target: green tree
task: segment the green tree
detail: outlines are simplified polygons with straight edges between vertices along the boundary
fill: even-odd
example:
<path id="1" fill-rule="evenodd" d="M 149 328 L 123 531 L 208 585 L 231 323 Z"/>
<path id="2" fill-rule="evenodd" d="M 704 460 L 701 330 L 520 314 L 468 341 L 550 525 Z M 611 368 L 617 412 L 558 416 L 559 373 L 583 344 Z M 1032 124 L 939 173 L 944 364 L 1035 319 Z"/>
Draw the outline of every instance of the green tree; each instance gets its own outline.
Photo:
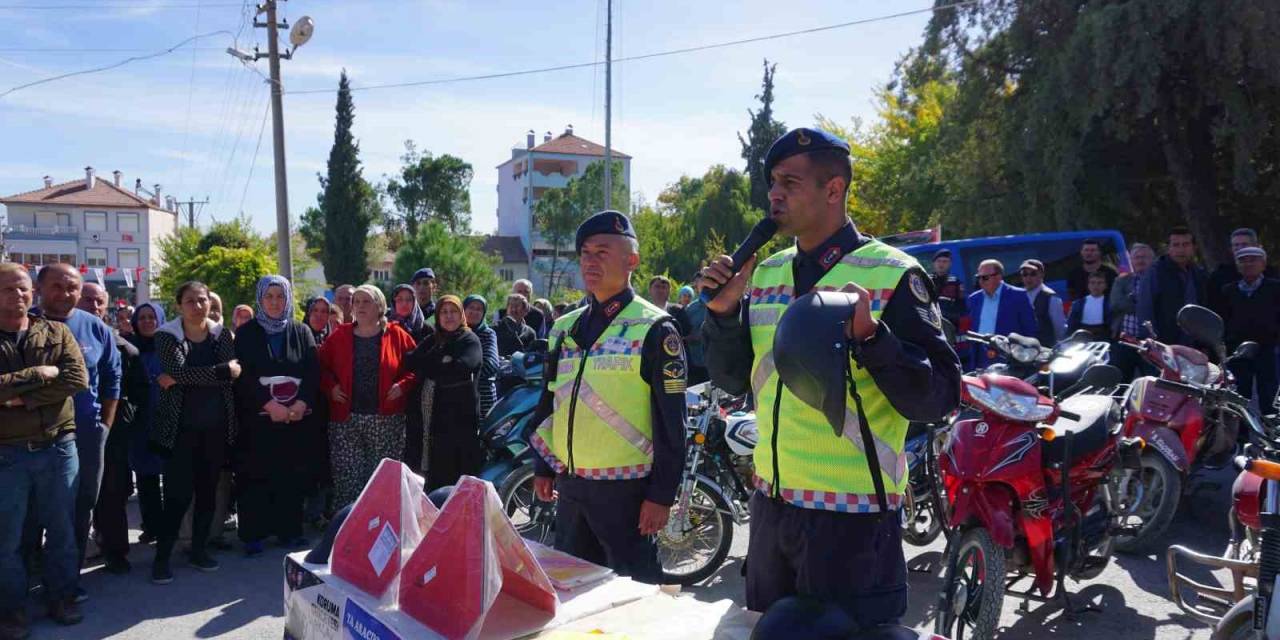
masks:
<path id="1" fill-rule="evenodd" d="M 755 96 L 760 102 L 759 110 L 747 110 L 751 120 L 745 139 L 740 132 L 738 138 L 742 148 L 742 157 L 746 164 L 746 172 L 750 185 L 750 204 L 764 213 L 770 209 L 768 197 L 768 177 L 764 173 L 763 161 L 769 148 L 775 140 L 786 132 L 785 125 L 774 118 L 773 107 L 774 76 L 777 64 L 770 65 L 766 58 L 763 63 L 764 70 L 761 93 Z"/>
<path id="2" fill-rule="evenodd" d="M 473 174 L 472 166 L 458 157 L 446 154 L 434 158 L 430 152 L 419 152 L 412 140 L 406 140 L 400 175 L 387 180 L 386 191 L 395 206 L 394 222 L 403 227 L 408 237 L 415 236 L 420 223 L 427 219 L 438 219 L 444 223 L 453 234 L 466 234 L 470 227 L 470 206 L 469 189 Z"/>
<path id="3" fill-rule="evenodd" d="M 231 246 L 211 245 L 206 249 L 201 249 L 209 235 L 192 228 L 182 228 L 159 242 L 163 266 L 155 278 L 166 302 L 171 300 L 179 285 L 190 280 L 202 281 L 221 296 L 227 313 L 237 304 L 255 304 L 256 281 L 263 276 L 278 271 L 273 251 L 266 247 L 266 241 L 255 235 L 248 236 L 249 246 Z"/>
<path id="4" fill-rule="evenodd" d="M 414 272 L 422 265 L 431 265 L 437 275 L 437 284 L 441 293 L 452 293 L 462 297 L 475 293 L 483 294 L 493 306 L 508 289 L 496 273 L 498 258 L 485 254 L 480 248 L 480 240 L 474 237 L 462 236 L 453 233 L 441 221 L 430 219 L 422 223 L 417 234 L 407 240 L 397 253 L 393 270 L 394 282 L 409 282 Z"/>
<path id="5" fill-rule="evenodd" d="M 964 224 L 965 201 L 987 195 L 982 207 L 990 218 L 1011 223 L 1004 231 L 1116 226 L 1140 239 L 1160 239 L 1172 224 L 1188 224 L 1201 239 L 1200 245 L 1210 264 L 1226 259 L 1226 234 L 1231 227 L 1250 222 L 1274 243 L 1280 227 L 1276 217 L 1257 215 L 1280 206 L 1280 167 L 1275 123 L 1280 117 L 1280 50 L 1273 37 L 1280 25 L 1280 4 L 1247 0 L 1122 0 L 1113 2 L 1028 0 L 979 3 L 935 13 L 927 30 L 920 63 L 907 72 L 929 67 L 956 76 L 957 97 L 941 129 L 947 165 L 970 179 L 952 194 L 961 202 L 947 215 Z M 903 73 L 909 84 L 929 78 Z"/>
<path id="6" fill-rule="evenodd" d="M 553 247 L 553 253 L 550 274 L 551 285 L 547 295 L 554 298 L 559 276 L 573 259 L 567 257 L 565 263 L 561 263 L 561 253 L 571 247 L 577 227 L 588 217 L 604 208 L 603 162 L 596 162 L 589 165 L 582 175 L 570 179 L 564 188 L 549 189 L 540 197 L 534 207 L 534 222 L 543 239 Z M 629 188 L 625 182 L 617 178 L 623 175 L 622 164 L 614 160 L 613 165 L 612 200 L 616 208 L 625 213 L 629 211 L 628 200 Z"/>
<path id="7" fill-rule="evenodd" d="M 375 188 L 363 178 L 358 145 L 351 131 L 354 120 L 354 105 L 351 97 L 349 80 L 344 69 L 341 75 L 336 106 L 335 139 L 328 158 L 327 175 L 318 178 L 323 192 L 318 196 L 318 206 L 304 213 L 302 234 L 311 246 L 319 246 L 318 257 L 323 265 L 327 281 L 335 283 L 364 283 L 368 277 L 367 239 L 371 226 L 382 219 L 381 205 Z"/>

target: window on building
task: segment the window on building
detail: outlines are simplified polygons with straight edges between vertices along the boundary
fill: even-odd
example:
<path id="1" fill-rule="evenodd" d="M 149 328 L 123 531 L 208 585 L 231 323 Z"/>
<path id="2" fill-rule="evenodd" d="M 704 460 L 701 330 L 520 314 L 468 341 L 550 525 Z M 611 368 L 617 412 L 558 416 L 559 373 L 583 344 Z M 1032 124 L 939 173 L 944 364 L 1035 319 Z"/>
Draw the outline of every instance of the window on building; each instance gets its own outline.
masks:
<path id="1" fill-rule="evenodd" d="M 90 232 L 107 231 L 107 212 L 87 212 L 84 213 L 85 219 L 85 230 Z"/>
<path id="2" fill-rule="evenodd" d="M 510 268 L 499 268 L 499 276 L 502 280 L 507 281 L 514 281 L 515 279 L 514 270 Z"/>
<path id="3" fill-rule="evenodd" d="M 17 252 L 11 252 L 7 255 L 9 256 L 8 261 L 18 264 L 30 264 L 26 258 L 26 254 Z"/>
<path id="4" fill-rule="evenodd" d="M 108 250 L 104 248 L 85 248 L 85 264 L 89 267 L 107 267 Z"/>
<path id="5" fill-rule="evenodd" d="M 124 233 L 135 233 L 139 231 L 139 217 L 137 213 L 127 212 L 117 213 L 117 231 Z"/>
<path id="6" fill-rule="evenodd" d="M 117 250 L 117 267 L 121 269 L 133 269 L 140 266 L 140 249 L 126 249 L 122 248 Z"/>
<path id="7" fill-rule="evenodd" d="M 60 229 L 71 230 L 72 228 L 71 215 L 68 213 L 57 213 L 57 225 Z"/>
<path id="8" fill-rule="evenodd" d="M 44 265 L 48 265 L 55 264 L 59 261 L 59 256 L 56 254 L 42 254 L 40 257 L 40 264 Z M 73 263 L 74 261 L 70 262 Z"/>

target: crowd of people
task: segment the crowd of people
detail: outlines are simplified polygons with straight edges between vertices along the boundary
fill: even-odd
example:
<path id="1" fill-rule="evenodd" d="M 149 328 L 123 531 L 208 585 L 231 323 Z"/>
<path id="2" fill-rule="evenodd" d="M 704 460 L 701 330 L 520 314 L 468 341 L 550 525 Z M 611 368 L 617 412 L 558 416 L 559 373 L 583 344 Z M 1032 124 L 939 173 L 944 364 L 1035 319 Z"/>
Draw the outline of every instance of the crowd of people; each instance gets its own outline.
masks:
<path id="1" fill-rule="evenodd" d="M 321 529 L 336 510 L 354 501 L 383 457 L 401 460 L 426 479 L 427 490 L 454 484 L 460 476 L 481 471 L 480 421 L 497 400 L 496 381 L 503 359 L 539 346 L 559 313 L 547 300 L 534 298 L 530 281 L 518 281 L 497 315 L 482 295 L 438 295 L 434 271 L 427 267 L 391 290 L 390 301 L 376 285 L 345 285 L 299 302 L 288 279 L 270 274 L 257 283 L 255 305 L 237 305 L 224 321 L 221 298 L 200 281 L 185 282 L 166 300 L 112 308 L 107 292 L 69 264 L 47 265 L 34 275 L 20 264 L 0 263 L 0 554 L 0 638 L 24 638 L 29 631 L 25 602 L 34 584 L 54 621 L 71 626 L 83 620 L 78 606 L 90 596 L 78 583 L 89 550 L 96 548 L 108 573 L 123 574 L 132 571 L 127 502 L 137 490 L 142 544 L 154 543 L 151 582 L 166 585 L 175 579 L 173 555 L 180 539 L 189 539 L 185 565 L 204 573 L 219 570 L 213 551 L 235 548 L 222 537 L 232 512 L 242 553 L 256 557 L 272 542 L 288 549 L 307 546 L 306 525 Z"/>
<path id="2" fill-rule="evenodd" d="M 1233 260 L 1210 273 L 1197 262 L 1197 239 L 1187 227 L 1174 227 L 1167 234 L 1164 254 L 1158 257 L 1150 245 L 1138 242 L 1128 246 L 1129 271 L 1124 273 L 1104 260 L 1102 242 L 1092 239 L 1082 242 L 1079 265 L 1065 274 L 1066 290 L 1063 294 L 1045 285 L 1046 267 L 1039 259 L 1023 260 L 1016 272 L 1022 287 L 1005 282 L 1006 266 L 996 259 L 981 260 L 976 270 L 976 290 L 965 295 L 963 282 L 952 271 L 953 252 L 942 248 L 933 257 L 932 278 L 943 316 L 956 327 L 987 334 L 1016 334 L 1037 338 L 1043 346 L 1052 346 L 1083 329 L 1096 340 L 1115 342 L 1125 335 L 1137 338 L 1154 337 L 1166 343 L 1205 348 L 1213 345 L 1199 345 L 1177 325 L 1177 312 L 1187 304 L 1205 305 L 1224 319 L 1224 341 L 1228 354 L 1245 341 L 1257 342 L 1261 348 L 1255 357 L 1233 359 L 1228 363 L 1240 392 L 1269 406 L 1277 394 L 1277 345 L 1280 340 L 1280 283 L 1255 230 L 1243 227 L 1232 232 L 1229 238 Z M 1112 362 L 1128 376 L 1153 373 L 1134 350 L 1119 348 L 1110 350 Z M 969 368 L 984 365 L 988 355 L 986 350 L 976 349 L 969 352 Z"/>

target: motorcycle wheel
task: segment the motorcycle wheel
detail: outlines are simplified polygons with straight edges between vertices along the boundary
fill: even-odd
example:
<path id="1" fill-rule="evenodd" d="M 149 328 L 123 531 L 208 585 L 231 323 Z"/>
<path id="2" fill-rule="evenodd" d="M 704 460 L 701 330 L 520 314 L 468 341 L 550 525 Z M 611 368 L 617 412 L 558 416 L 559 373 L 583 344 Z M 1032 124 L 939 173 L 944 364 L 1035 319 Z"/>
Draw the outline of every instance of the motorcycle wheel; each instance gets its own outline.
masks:
<path id="1" fill-rule="evenodd" d="M 514 470 L 503 479 L 497 491 L 504 509 L 518 533 L 523 537 L 551 547 L 554 542 L 555 505 L 537 500 L 534 495 L 534 464 L 530 462 Z"/>
<path id="2" fill-rule="evenodd" d="M 1139 525 L 1138 534 L 1131 536 L 1119 535 L 1116 539 L 1116 548 L 1123 553 L 1143 553 L 1155 551 L 1176 513 L 1182 492 L 1183 476 L 1167 459 L 1157 453 L 1148 453 L 1141 456 L 1142 469 L 1139 473 L 1141 493 L 1131 490 L 1120 496 L 1121 510 L 1125 515 L 1123 525 Z"/>
<path id="3" fill-rule="evenodd" d="M 689 501 L 687 520 L 683 523 L 673 507 L 670 523 L 657 534 L 658 553 L 663 573 L 663 584 L 693 585 L 709 578 L 721 567 L 731 548 L 733 536 L 733 522 L 731 508 L 722 495 L 702 480 L 696 480 Z M 681 504 L 681 496 L 677 496 L 675 505 Z"/>
<path id="4" fill-rule="evenodd" d="M 1215 626 L 1211 640 L 1253 640 L 1256 636 L 1253 627 L 1254 605 L 1254 597 L 1250 595 L 1236 603 Z"/>
<path id="5" fill-rule="evenodd" d="M 991 640 L 998 626 L 1005 590 L 1006 564 L 1006 550 L 995 543 L 985 528 L 975 527 L 964 531 L 950 552 L 943 586 L 947 594 L 935 625 L 935 633 L 957 640 L 969 638 L 976 640 Z"/>
<path id="6" fill-rule="evenodd" d="M 903 511 L 903 540 L 909 544 L 916 546 L 925 546 L 937 539 L 943 529 L 941 521 L 937 516 L 938 510 L 934 508 L 933 503 L 936 498 L 930 492 L 917 498 L 914 487 L 909 487 L 907 492 Z"/>

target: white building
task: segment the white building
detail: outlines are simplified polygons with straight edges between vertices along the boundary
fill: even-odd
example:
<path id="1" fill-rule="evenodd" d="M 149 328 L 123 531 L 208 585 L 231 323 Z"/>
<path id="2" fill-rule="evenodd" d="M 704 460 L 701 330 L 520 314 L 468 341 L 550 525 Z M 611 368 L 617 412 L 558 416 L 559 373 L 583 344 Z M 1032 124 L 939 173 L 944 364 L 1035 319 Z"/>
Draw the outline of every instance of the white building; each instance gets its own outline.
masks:
<path id="1" fill-rule="evenodd" d="M 506 261 L 513 251 L 504 251 L 503 274 L 520 275 L 523 270 L 533 282 L 539 296 L 550 289 L 550 269 L 554 250 L 540 236 L 533 223 L 532 213 L 538 199 L 549 189 L 565 187 L 570 179 L 582 175 L 590 164 L 603 161 L 604 146 L 575 135 L 570 125 L 558 138 L 547 132 L 537 146 L 533 130 L 528 131 L 525 148 L 512 148 L 510 159 L 498 166 L 498 225 L 497 238 L 518 238 L 530 264 L 522 270 Z M 560 287 L 581 288 L 582 283 L 572 256 L 573 247 L 561 248 L 561 257 L 557 270 L 560 274 Z M 612 153 L 614 160 L 622 165 L 622 174 L 613 178 L 630 186 L 631 157 L 614 149 Z M 509 241 L 499 239 L 492 242 L 505 244 Z M 531 163 L 533 171 L 525 171 Z"/>
<path id="2" fill-rule="evenodd" d="M 111 181 L 97 178 L 93 169 L 87 166 L 84 179 L 56 184 L 46 175 L 43 188 L 0 198 L 7 211 L 1 231 L 0 251 L 8 261 L 24 264 L 34 270 L 43 265 L 61 262 L 79 266 L 87 271 L 85 280 L 96 280 L 96 269 L 102 269 L 104 281 L 113 300 L 123 298 L 135 304 L 147 301 L 155 294 L 151 277 L 162 265 L 157 241 L 174 233 L 179 222 L 173 198 L 162 199 L 158 184 L 151 193 L 142 189 L 140 179 L 132 190 L 122 187 L 122 173 L 116 170 Z"/>

